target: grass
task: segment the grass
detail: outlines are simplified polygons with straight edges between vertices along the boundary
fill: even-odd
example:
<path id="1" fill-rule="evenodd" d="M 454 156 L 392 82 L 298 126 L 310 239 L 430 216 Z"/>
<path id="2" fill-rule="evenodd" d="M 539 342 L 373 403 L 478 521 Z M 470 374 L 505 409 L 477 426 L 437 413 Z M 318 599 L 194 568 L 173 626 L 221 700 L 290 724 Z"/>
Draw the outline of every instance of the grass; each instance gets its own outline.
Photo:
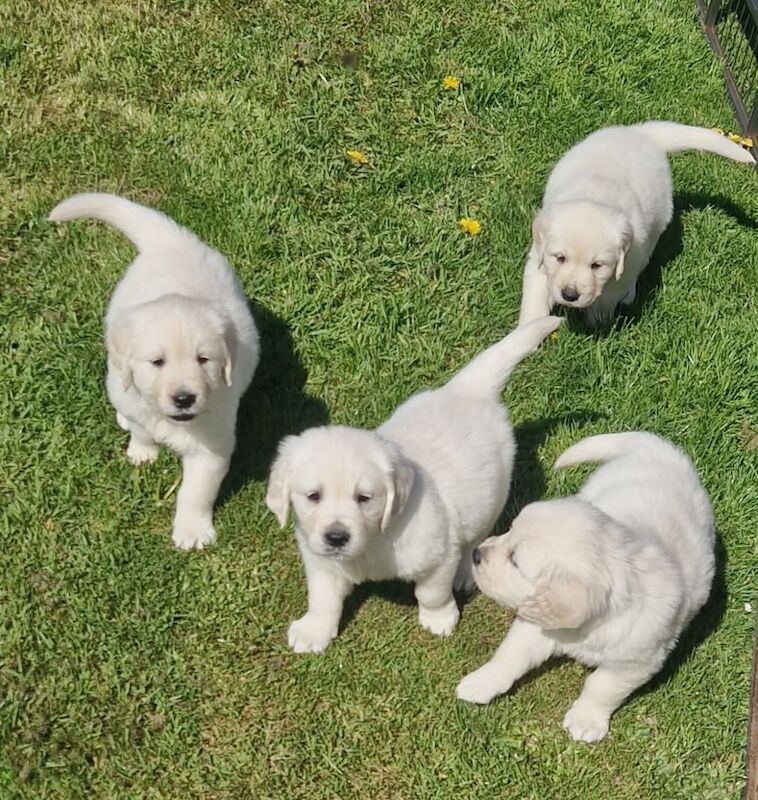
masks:
<path id="1" fill-rule="evenodd" d="M 17 2 L 0 6 L 0 261 L 3 271 L 0 406 L 2 574 L 0 624 L 0 796 L 11 798 L 550 798 L 736 798 L 742 789 L 753 634 L 756 567 L 758 388 L 755 174 L 716 156 L 688 154 L 673 158 L 678 209 L 630 316 L 600 336 L 569 327 L 521 367 L 504 394 L 519 432 L 520 452 L 508 517 L 529 500 L 572 492 L 580 473 L 553 474 L 550 465 L 563 448 L 587 433 L 642 428 L 670 437 L 690 452 L 713 499 L 722 545 L 715 595 L 660 680 L 617 712 L 608 739 L 594 748 L 573 743 L 559 725 L 581 685 L 584 669 L 571 662 L 554 663 L 487 708 L 472 708 L 453 699 L 459 677 L 489 658 L 509 618 L 481 595 L 468 603 L 454 637 L 440 641 L 418 628 L 409 590 L 393 584 L 359 590 L 341 636 L 323 657 L 294 656 L 285 645 L 286 626 L 305 608 L 305 588 L 291 530 L 280 531 L 264 505 L 266 471 L 278 436 L 323 421 L 375 426 L 412 392 L 439 382 L 515 324 L 531 220 L 551 165 L 568 146 L 598 126 L 656 118 L 734 128 L 720 76 L 688 0 L 538 2 L 326 0 L 315 2 Z M 103 387 L 102 317 L 108 296 L 132 254 L 128 243 L 107 228 L 79 222 L 57 230 L 44 220 L 50 208 L 67 194 L 88 189 L 112 191 L 158 206 L 230 256 L 254 305 L 265 356 L 240 416 L 240 446 L 216 516 L 219 544 L 205 552 L 186 555 L 171 549 L 170 525 L 179 465 L 169 453 L 144 470 L 131 469 Z M 456 225 L 462 215 L 482 221 L 482 233 L 467 238 Z M 441 89 L 447 73 L 463 80 L 457 92 Z M 369 156 L 363 167 L 345 157 L 353 147 Z"/>

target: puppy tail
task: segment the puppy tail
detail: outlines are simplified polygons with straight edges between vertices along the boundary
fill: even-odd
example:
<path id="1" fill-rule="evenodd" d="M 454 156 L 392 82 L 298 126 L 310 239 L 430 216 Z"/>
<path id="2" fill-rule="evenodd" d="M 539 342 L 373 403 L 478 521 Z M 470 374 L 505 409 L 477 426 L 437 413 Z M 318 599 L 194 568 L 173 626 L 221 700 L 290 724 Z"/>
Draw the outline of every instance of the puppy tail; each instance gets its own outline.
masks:
<path id="1" fill-rule="evenodd" d="M 189 241 L 196 242 L 200 241 L 193 233 L 179 225 L 162 213 L 117 196 L 103 193 L 83 193 L 72 196 L 58 204 L 49 214 L 48 221 L 59 222 L 84 218 L 96 219 L 108 223 L 122 232 L 141 252 L 169 247 L 186 245 Z"/>
<path id="2" fill-rule="evenodd" d="M 736 161 L 755 165 L 756 161 L 751 152 L 715 130 L 699 127 L 691 126 L 665 121 L 651 121 L 634 126 L 648 138 L 652 140 L 663 150 L 667 153 L 671 153 L 690 150 L 707 151 Z"/>
<path id="3" fill-rule="evenodd" d="M 651 433 L 643 432 L 624 432 L 618 433 L 597 435 L 588 437 L 578 442 L 563 452 L 555 462 L 554 469 L 560 469 L 568 466 L 586 463 L 605 462 L 617 457 L 644 450 L 669 446 L 674 451 L 674 446 Z"/>
<path id="4" fill-rule="evenodd" d="M 450 380 L 447 386 L 459 393 L 481 397 L 499 396 L 511 372 L 523 359 L 536 350 L 543 340 L 561 324 L 562 318 L 554 316 L 546 316 L 519 326 L 503 339 L 490 347 L 476 357 Z"/>

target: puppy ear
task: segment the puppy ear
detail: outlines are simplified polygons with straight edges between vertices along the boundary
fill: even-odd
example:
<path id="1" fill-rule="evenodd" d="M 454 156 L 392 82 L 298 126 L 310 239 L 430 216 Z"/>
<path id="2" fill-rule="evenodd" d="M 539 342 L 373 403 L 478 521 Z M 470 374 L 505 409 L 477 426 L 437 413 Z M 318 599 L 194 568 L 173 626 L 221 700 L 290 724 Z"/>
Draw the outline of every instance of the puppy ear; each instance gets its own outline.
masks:
<path id="1" fill-rule="evenodd" d="M 539 210 L 535 216 L 532 223 L 532 244 L 538 255 L 539 260 L 538 269 L 544 272 L 544 256 L 545 242 L 547 235 L 547 215 L 543 210 Z"/>
<path id="2" fill-rule="evenodd" d="M 231 325 L 226 326 L 223 336 L 224 346 L 224 354 L 223 377 L 225 383 L 228 387 L 232 385 L 232 375 L 233 365 L 236 358 L 237 342 L 237 338 L 235 330 Z"/>
<path id="3" fill-rule="evenodd" d="M 413 484 L 415 474 L 412 466 L 404 457 L 398 446 L 388 442 L 384 442 L 389 456 L 389 463 L 385 473 L 386 491 L 386 500 L 381 523 L 381 530 L 385 531 L 393 518 L 400 514 L 408 501 Z"/>
<path id="4" fill-rule="evenodd" d="M 533 595 L 520 605 L 517 612 L 522 618 L 547 630 L 578 628 L 595 616 L 602 610 L 604 599 L 602 595 L 582 581 L 570 574 L 548 569 L 539 576 Z"/>
<path id="5" fill-rule="evenodd" d="M 616 280 L 620 279 L 624 271 L 625 257 L 633 241 L 633 233 L 632 228 L 628 221 L 624 220 L 621 227 L 617 261 L 615 275 Z"/>
<path id="6" fill-rule="evenodd" d="M 291 494 L 288 478 L 291 466 L 291 457 L 294 446 L 298 440 L 298 436 L 287 436 L 280 442 L 277 455 L 272 466 L 267 489 L 266 504 L 270 511 L 275 514 L 281 527 L 284 527 L 287 523 Z"/>
<path id="7" fill-rule="evenodd" d="M 121 375 L 124 392 L 131 386 L 133 378 L 133 372 L 131 364 L 131 343 L 133 339 L 132 327 L 128 318 L 124 313 L 120 313 L 109 323 L 106 335 L 106 346 L 109 358 Z"/>

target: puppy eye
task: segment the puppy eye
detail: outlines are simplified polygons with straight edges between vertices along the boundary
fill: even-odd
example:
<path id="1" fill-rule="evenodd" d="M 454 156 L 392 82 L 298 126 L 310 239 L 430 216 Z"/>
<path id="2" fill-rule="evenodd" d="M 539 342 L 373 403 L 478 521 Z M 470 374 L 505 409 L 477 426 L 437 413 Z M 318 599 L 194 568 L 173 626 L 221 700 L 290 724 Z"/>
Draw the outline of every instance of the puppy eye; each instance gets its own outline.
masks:
<path id="1" fill-rule="evenodd" d="M 362 504 L 367 502 L 371 499 L 370 495 L 363 493 L 358 493 L 355 499 L 358 504 Z"/>
<path id="2" fill-rule="evenodd" d="M 207 363 L 210 360 L 206 357 L 202 356 L 197 356 L 197 360 L 198 364 L 202 365 Z"/>
<path id="3" fill-rule="evenodd" d="M 591 269 L 594 270 L 598 270 L 603 267 L 603 263 L 595 261 L 591 265 Z"/>
<path id="4" fill-rule="evenodd" d="M 554 254 L 554 258 L 558 263 L 562 264 L 564 263 L 566 259 L 565 255 L 561 254 Z"/>
<path id="5" fill-rule="evenodd" d="M 306 494 L 306 498 L 311 502 L 315 504 L 319 502 L 321 498 L 321 491 L 313 491 Z"/>
<path id="6" fill-rule="evenodd" d="M 157 368 L 161 368 L 165 364 L 165 360 L 166 359 L 162 358 L 151 359 L 151 364 Z"/>

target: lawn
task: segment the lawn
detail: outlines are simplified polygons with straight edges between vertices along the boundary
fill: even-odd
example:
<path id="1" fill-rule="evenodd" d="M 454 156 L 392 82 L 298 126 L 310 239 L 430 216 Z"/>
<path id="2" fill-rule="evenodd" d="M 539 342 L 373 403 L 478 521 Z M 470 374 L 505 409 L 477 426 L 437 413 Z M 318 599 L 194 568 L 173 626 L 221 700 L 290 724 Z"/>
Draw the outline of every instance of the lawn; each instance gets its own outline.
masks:
<path id="1" fill-rule="evenodd" d="M 264 504 L 266 472 L 279 436 L 327 421 L 374 427 L 413 391 L 436 384 L 515 325 L 531 221 L 550 167 L 566 148 L 598 126 L 657 118 L 735 129 L 718 66 L 702 35 L 692 0 L 417 0 L 200 2 L 15 0 L 0 6 L 0 125 L 1 406 L 0 798 L 206 798 L 294 800 L 422 798 L 739 798 L 742 787 L 756 597 L 758 494 L 756 173 L 712 155 L 682 154 L 673 159 L 677 211 L 629 315 L 598 335 L 572 323 L 520 367 L 504 393 L 521 446 L 505 522 L 529 500 L 574 492 L 584 472 L 552 473 L 551 464 L 567 445 L 590 433 L 643 428 L 670 438 L 692 455 L 714 504 L 721 544 L 715 593 L 662 677 L 620 709 L 607 739 L 595 747 L 572 742 L 559 724 L 583 681 L 584 668 L 572 662 L 553 663 L 486 708 L 469 707 L 453 697 L 458 679 L 488 658 L 509 624 L 509 615 L 479 594 L 466 603 L 455 635 L 443 641 L 420 629 L 408 586 L 365 586 L 352 597 L 339 640 L 322 656 L 296 656 L 286 648 L 286 625 L 305 610 L 305 585 L 291 528 L 281 531 Z M 102 317 L 110 293 L 133 252 L 127 240 L 102 225 L 75 222 L 56 229 L 44 219 L 54 204 L 70 193 L 94 189 L 121 193 L 167 212 L 228 256 L 243 281 L 262 334 L 263 360 L 240 414 L 238 450 L 216 514 L 217 545 L 191 555 L 173 550 L 169 533 L 180 465 L 169 452 L 139 471 L 125 460 L 126 441 L 105 398 Z M 462 216 L 481 221 L 480 234 L 468 236 L 457 225 Z M 462 80 L 458 89 L 442 88 L 446 74 Z M 348 149 L 364 152 L 368 163 L 353 163 Z"/>

